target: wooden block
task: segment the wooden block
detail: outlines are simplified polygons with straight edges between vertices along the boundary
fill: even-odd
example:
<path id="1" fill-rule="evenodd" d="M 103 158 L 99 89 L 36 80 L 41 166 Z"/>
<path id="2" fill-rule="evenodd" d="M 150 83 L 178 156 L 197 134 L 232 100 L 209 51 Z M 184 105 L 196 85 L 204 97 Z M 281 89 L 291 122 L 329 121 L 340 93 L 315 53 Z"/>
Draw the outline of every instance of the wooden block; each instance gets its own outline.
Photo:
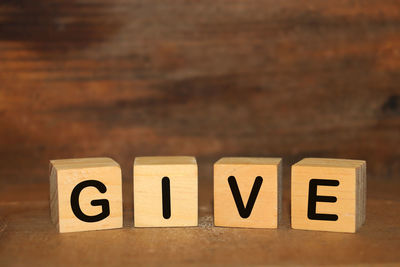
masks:
<path id="1" fill-rule="evenodd" d="M 57 226 L 60 233 L 117 228 L 121 228 L 123 224 L 122 203 L 122 183 L 120 166 L 113 160 L 109 158 L 82 158 L 78 159 L 50 160 L 50 196 L 51 216 L 52 220 Z"/>
<path id="2" fill-rule="evenodd" d="M 136 157 L 134 164 L 134 219 L 136 227 L 165 227 L 194 226 L 198 226 L 198 169 L 195 157 L 182 157 Z"/>
<path id="3" fill-rule="evenodd" d="M 237 227 L 258 228 L 278 228 L 281 203 L 281 158 L 222 158 L 214 164 L 214 220 L 215 226 Z"/>
<path id="4" fill-rule="evenodd" d="M 292 166 L 292 177 L 291 212 L 292 228 L 297 229 L 342 232 L 348 232 L 352 233 L 356 232 L 365 221 L 366 199 L 366 162 L 361 160 L 332 159 L 316 158 L 306 158 Z"/>

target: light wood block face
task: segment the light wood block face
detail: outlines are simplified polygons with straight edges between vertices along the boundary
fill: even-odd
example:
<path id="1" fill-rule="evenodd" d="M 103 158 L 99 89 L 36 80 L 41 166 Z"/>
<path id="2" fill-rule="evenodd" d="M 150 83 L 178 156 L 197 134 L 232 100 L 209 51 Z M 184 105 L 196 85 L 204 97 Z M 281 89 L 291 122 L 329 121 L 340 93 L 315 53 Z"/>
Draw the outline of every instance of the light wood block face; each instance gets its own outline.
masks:
<path id="1" fill-rule="evenodd" d="M 57 226 L 60 233 L 119 228 L 123 227 L 122 194 L 122 183 L 120 166 L 113 160 L 109 158 L 83 158 L 79 159 L 50 160 L 50 196 L 51 216 L 52 220 Z"/>
<path id="2" fill-rule="evenodd" d="M 222 158 L 214 164 L 214 226 L 255 228 L 277 228 L 278 226 L 281 204 L 281 158 Z"/>
<path id="3" fill-rule="evenodd" d="M 136 157 L 134 164 L 134 221 L 136 227 L 167 227 L 198 226 L 198 166 L 194 157 L 183 157 Z"/>
<path id="4" fill-rule="evenodd" d="M 333 159 L 312 158 L 306 158 L 292 166 L 292 174 L 291 213 L 292 228 L 297 229 L 355 233 L 365 221 L 366 199 L 366 162 L 359 160 Z"/>

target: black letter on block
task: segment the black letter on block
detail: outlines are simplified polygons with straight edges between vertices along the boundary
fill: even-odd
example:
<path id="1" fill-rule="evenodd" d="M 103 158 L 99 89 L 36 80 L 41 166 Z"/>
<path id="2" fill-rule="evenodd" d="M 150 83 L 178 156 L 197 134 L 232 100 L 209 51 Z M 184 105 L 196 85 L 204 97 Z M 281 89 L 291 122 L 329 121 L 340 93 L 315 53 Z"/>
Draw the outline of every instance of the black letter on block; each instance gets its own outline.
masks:
<path id="1" fill-rule="evenodd" d="M 104 219 L 110 215 L 109 201 L 106 199 L 91 200 L 91 205 L 96 206 L 102 206 L 102 211 L 99 215 L 89 216 L 83 213 L 80 207 L 79 202 L 79 197 L 81 192 L 84 188 L 92 186 L 99 190 L 100 193 L 105 193 L 107 189 L 105 185 L 99 181 L 95 180 L 88 180 L 82 182 L 75 186 L 72 192 L 70 201 L 72 210 L 76 217 L 81 220 L 85 222 L 96 222 L 100 221 Z"/>
<path id="2" fill-rule="evenodd" d="M 250 215 L 254 206 L 255 202 L 263 181 L 263 179 L 261 176 L 257 176 L 254 183 L 246 206 L 245 208 L 243 202 L 236 180 L 234 176 L 230 176 L 228 179 L 228 182 L 236 204 L 238 210 L 241 217 L 244 218 L 248 218 Z"/>
<path id="3" fill-rule="evenodd" d="M 311 179 L 309 183 L 309 188 L 308 211 L 308 218 L 311 220 L 319 220 L 334 221 L 338 220 L 338 216 L 335 214 L 317 214 L 316 211 L 316 202 L 331 202 L 333 203 L 337 201 L 337 198 L 332 196 L 318 196 L 317 193 L 317 187 L 318 185 L 327 186 L 338 186 L 340 181 L 336 180 L 315 179 Z"/>
<path id="4" fill-rule="evenodd" d="M 170 190 L 170 180 L 168 177 L 164 177 L 162 180 L 162 193 L 163 211 L 163 216 L 165 219 L 169 219 L 171 217 Z"/>

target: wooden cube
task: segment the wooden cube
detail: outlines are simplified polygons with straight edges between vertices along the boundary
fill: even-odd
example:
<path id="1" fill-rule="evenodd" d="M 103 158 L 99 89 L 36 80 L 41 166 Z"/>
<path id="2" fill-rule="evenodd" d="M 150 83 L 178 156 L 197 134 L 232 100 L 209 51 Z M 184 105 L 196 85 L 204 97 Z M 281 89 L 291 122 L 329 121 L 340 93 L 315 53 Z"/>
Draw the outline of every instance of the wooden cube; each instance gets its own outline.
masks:
<path id="1" fill-rule="evenodd" d="M 306 158 L 292 166 L 292 175 L 291 214 L 292 228 L 297 229 L 342 232 L 347 232 L 352 233 L 356 232 L 365 221 L 366 199 L 366 162 L 359 160 L 312 158 Z"/>
<path id="2" fill-rule="evenodd" d="M 103 229 L 120 228 L 123 224 L 122 201 L 122 183 L 120 166 L 113 160 L 109 158 L 82 158 L 78 159 L 50 160 L 50 196 L 51 216 L 52 220 L 57 226 L 59 232 L 72 232 Z"/>
<path id="3" fill-rule="evenodd" d="M 194 226 L 198 226 L 198 169 L 195 157 L 176 157 L 136 157 L 134 164 L 134 219 L 136 227 L 167 227 Z"/>
<path id="4" fill-rule="evenodd" d="M 281 158 L 222 158 L 214 164 L 214 222 L 215 226 L 237 227 L 258 228 L 278 228 L 281 203 Z"/>

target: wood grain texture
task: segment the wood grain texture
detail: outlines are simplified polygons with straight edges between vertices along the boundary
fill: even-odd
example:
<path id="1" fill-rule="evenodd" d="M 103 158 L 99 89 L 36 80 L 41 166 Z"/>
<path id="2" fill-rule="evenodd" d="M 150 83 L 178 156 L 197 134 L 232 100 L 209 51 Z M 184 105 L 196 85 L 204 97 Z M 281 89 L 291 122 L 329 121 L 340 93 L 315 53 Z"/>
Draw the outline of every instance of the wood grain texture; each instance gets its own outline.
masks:
<path id="1" fill-rule="evenodd" d="M 9 266 L 94 266 L 162 265 L 166 263 L 170 265 L 271 265 L 283 264 L 290 265 L 388 265 L 397 266 L 400 262 L 399 246 L 400 234 L 400 197 L 398 193 L 400 182 L 396 179 L 369 178 L 368 185 L 367 219 L 365 225 L 355 234 L 295 230 L 290 228 L 290 177 L 284 174 L 283 207 L 283 217 L 278 229 L 250 229 L 214 227 L 212 213 L 212 181 L 207 179 L 200 180 L 199 197 L 199 227 L 181 228 L 133 228 L 131 196 L 126 196 L 123 201 L 129 206 L 124 211 L 124 228 L 111 230 L 59 234 L 50 220 L 47 196 L 48 185 L 18 187 L 8 186 L 0 195 L 0 266 Z"/>
<path id="2" fill-rule="evenodd" d="M 2 0 L 0 5 L 0 257 L 1 265 L 74 265 L 79 262 L 96 266 L 105 261 L 116 265 L 157 262 L 157 253 L 162 250 L 165 261 L 184 263 L 211 262 L 222 264 L 305 263 L 325 264 L 340 263 L 399 263 L 398 243 L 399 207 L 398 189 L 400 128 L 400 18 L 398 0 L 333 1 L 301 0 L 273 1 L 207 0 L 203 1 L 135 0 Z M 289 194 L 284 195 L 284 220 L 279 230 L 216 229 L 208 227 L 212 212 L 212 163 L 224 156 L 283 157 L 283 175 L 290 173 L 290 165 L 305 157 L 359 158 L 368 161 L 368 175 L 375 182 L 368 191 L 367 222 L 356 235 L 289 231 Z M 79 242 L 77 234 L 60 237 L 50 223 L 48 201 L 48 160 L 58 158 L 93 157 L 105 156 L 114 158 L 122 166 L 124 183 L 123 191 L 125 211 L 132 211 L 132 163 L 135 156 L 180 155 L 196 155 L 199 165 L 200 229 L 171 229 L 161 233 L 158 229 L 129 229 L 82 234 L 86 242 Z M 125 225 L 131 224 L 131 213 L 125 216 Z M 31 246 L 23 246 L 29 238 Z M 179 240 L 175 247 L 170 242 Z"/>
<path id="3" fill-rule="evenodd" d="M 364 224 L 366 216 L 366 211 L 367 179 L 365 175 L 366 166 L 366 162 L 361 160 L 335 159 L 313 158 L 305 158 L 292 166 L 291 189 L 291 224 L 293 229 L 313 230 L 343 232 L 354 233 Z M 314 214 L 329 214 L 337 216 L 336 220 L 323 220 L 311 219 L 308 213 L 310 209 L 310 193 L 310 185 L 312 179 L 317 179 L 338 182 L 336 186 L 317 185 L 315 195 L 319 196 L 336 197 L 335 201 L 331 202 L 320 200 L 316 200 Z"/>
<path id="4" fill-rule="evenodd" d="M 282 158 L 245 158 L 236 157 L 232 158 L 223 158 L 217 161 L 214 165 L 214 195 L 213 199 L 214 205 L 214 226 L 233 227 L 258 228 L 277 228 L 278 226 L 281 207 L 282 192 L 281 188 L 282 172 Z M 238 205 L 233 196 L 232 186 L 227 181 L 232 175 L 235 179 L 237 187 L 239 191 L 238 197 L 242 200 L 242 205 Z M 257 194 L 254 204 L 248 204 L 254 187 Z M 244 218 L 238 209 L 245 209 L 251 211 Z M 260 187 L 256 188 L 256 179 L 260 177 L 261 181 Z"/>
<path id="5" fill-rule="evenodd" d="M 389 177 L 400 172 L 399 154 L 400 132 L 400 50 L 398 1 L 369 0 L 361 2 L 346 0 L 334 2 L 289 0 L 284 2 L 268 1 L 174 1 L 100 0 L 63 0 L 13 1 L 7 0 L 0 3 L 0 174 L 6 183 L 44 182 L 47 176 L 45 170 L 49 159 L 100 156 L 109 156 L 116 159 L 125 170 L 129 170 L 134 156 L 150 155 L 196 155 L 200 163 L 211 164 L 223 156 L 283 156 L 287 165 L 308 156 L 367 159 L 370 173 L 380 177 Z M 124 177 L 131 177 L 131 172 L 125 171 Z"/>

